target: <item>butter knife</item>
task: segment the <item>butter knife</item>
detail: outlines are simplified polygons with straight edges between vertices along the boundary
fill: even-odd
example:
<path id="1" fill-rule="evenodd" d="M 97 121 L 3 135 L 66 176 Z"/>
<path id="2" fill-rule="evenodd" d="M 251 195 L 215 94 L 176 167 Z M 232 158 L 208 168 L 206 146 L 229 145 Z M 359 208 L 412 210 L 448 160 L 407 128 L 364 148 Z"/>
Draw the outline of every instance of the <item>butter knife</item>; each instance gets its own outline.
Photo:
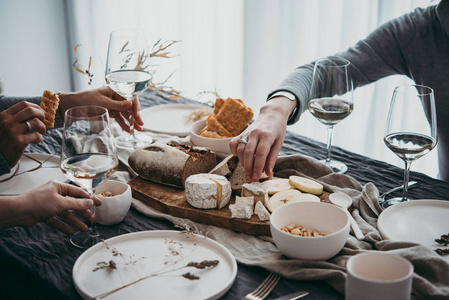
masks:
<path id="1" fill-rule="evenodd" d="M 309 294 L 309 292 L 305 291 L 300 291 L 302 292 L 297 292 L 290 294 L 282 296 L 278 298 L 273 299 L 275 300 L 293 300 L 301 298 Z"/>

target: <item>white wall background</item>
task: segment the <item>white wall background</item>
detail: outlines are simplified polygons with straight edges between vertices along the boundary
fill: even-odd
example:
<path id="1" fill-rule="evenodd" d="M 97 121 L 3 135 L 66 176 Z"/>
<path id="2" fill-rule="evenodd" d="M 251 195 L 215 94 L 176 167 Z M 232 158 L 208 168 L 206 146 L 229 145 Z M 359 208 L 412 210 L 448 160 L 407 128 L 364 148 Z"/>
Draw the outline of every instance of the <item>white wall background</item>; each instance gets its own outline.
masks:
<path id="1" fill-rule="evenodd" d="M 186 96 L 194 98 L 202 91 L 215 89 L 224 97 L 242 98 L 257 114 L 269 91 L 273 89 L 296 67 L 316 59 L 345 49 L 364 37 L 382 23 L 412 10 L 416 7 L 433 4 L 428 0 L 196 0 L 0 0 L 0 77 L 3 81 L 3 94 L 29 96 L 41 94 L 43 90 L 64 91 L 89 89 L 87 78 L 73 70 L 73 48 L 80 43 L 79 56 L 82 63 L 86 67 L 89 55 L 93 57 L 94 88 L 104 85 L 104 71 L 109 31 L 121 28 L 142 28 L 146 31 L 148 43 L 153 44 L 160 38 L 182 41 L 171 50 L 181 56 L 162 61 L 157 74 L 162 78 L 175 71 L 170 83 Z M 402 167 L 402 161 L 386 148 L 382 140 L 389 101 L 394 87 L 406 80 L 401 77 L 391 77 L 356 91 L 354 113 L 334 128 L 333 144 L 355 152 L 392 163 Z M 326 142 L 326 128 L 306 112 L 297 124 L 290 126 L 288 130 Z M 437 173 L 437 152 L 436 150 L 412 164 L 412 170 L 422 172 L 435 177 Z"/>

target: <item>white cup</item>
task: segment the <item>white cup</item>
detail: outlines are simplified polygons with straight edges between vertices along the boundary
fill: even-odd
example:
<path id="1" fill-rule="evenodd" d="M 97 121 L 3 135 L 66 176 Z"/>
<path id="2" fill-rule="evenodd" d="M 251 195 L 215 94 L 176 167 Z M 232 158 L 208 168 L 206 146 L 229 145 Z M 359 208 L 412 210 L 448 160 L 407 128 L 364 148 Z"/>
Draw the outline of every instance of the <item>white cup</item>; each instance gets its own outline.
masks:
<path id="1" fill-rule="evenodd" d="M 347 270 L 348 274 L 345 289 L 346 300 L 353 300 L 357 299 L 372 300 L 376 299 L 389 300 L 406 300 L 410 299 L 412 283 L 413 265 L 407 260 L 394 254 L 383 252 L 368 252 L 356 255 L 350 258 L 347 263 Z"/>
<path id="2" fill-rule="evenodd" d="M 104 225 L 111 225 L 116 224 L 122 221 L 128 212 L 131 204 L 132 198 L 131 187 L 127 184 L 119 181 L 109 180 L 105 180 L 96 187 L 95 192 L 96 196 L 102 200 L 102 205 L 98 206 L 95 213 L 96 217 L 96 223 Z M 103 192 L 110 192 L 115 196 L 104 197 L 97 194 Z"/>

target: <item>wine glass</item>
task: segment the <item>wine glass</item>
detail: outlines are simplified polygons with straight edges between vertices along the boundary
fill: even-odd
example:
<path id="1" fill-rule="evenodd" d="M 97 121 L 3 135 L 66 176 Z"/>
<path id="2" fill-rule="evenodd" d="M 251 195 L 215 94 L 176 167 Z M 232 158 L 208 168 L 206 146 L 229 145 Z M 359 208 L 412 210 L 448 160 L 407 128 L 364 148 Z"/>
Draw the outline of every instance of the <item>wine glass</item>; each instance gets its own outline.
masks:
<path id="1" fill-rule="evenodd" d="M 403 196 L 385 200 L 380 204 L 384 208 L 402 202 L 409 201 L 408 194 L 409 171 L 412 162 L 431 151 L 437 145 L 437 126 L 435 102 L 433 89 L 429 87 L 421 85 L 402 85 L 395 88 L 391 101 L 387 119 L 384 141 L 387 147 L 405 162 L 404 175 Z"/>
<path id="2" fill-rule="evenodd" d="M 116 92 L 127 100 L 131 101 L 147 89 L 151 81 L 152 77 L 149 71 L 149 53 L 147 47 L 145 35 L 142 30 L 128 29 L 113 31 L 110 35 L 105 76 L 107 85 Z M 136 134 L 134 131 L 134 118 L 132 114 L 129 115 L 130 134 L 117 137 L 115 141 L 118 147 L 125 148 L 138 148 L 151 144 L 152 140 L 148 135 L 142 134 Z"/>
<path id="3" fill-rule="evenodd" d="M 109 118 L 107 109 L 99 106 L 79 106 L 67 110 L 65 114 L 61 152 L 60 167 L 67 178 L 78 185 L 92 195 L 94 187 L 110 174 L 115 171 L 118 165 L 117 151 L 110 128 Z M 82 248 L 86 248 L 96 244 L 99 240 L 99 233 L 95 221 L 95 206 L 93 206 L 92 211 L 91 225 L 87 232 L 77 232 L 71 238 L 72 245 Z"/>
<path id="4" fill-rule="evenodd" d="M 353 85 L 349 70 L 350 62 L 345 59 L 335 56 L 331 56 L 317 61 L 314 66 L 312 81 L 308 105 L 308 109 L 317 120 L 326 125 L 328 130 L 327 139 L 327 155 L 326 159 L 321 161 L 330 167 L 336 173 L 343 173 L 347 171 L 347 166 L 342 162 L 331 160 L 331 147 L 333 127 L 353 112 Z"/>

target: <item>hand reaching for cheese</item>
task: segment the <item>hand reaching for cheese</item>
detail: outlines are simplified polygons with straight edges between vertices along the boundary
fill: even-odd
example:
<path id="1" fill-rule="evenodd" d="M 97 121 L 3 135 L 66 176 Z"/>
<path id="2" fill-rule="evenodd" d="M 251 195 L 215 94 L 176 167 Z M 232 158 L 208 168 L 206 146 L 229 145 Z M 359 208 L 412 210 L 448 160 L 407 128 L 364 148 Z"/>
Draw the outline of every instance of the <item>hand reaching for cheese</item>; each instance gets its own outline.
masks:
<path id="1" fill-rule="evenodd" d="M 269 176 L 273 176 L 273 169 L 284 140 L 288 117 L 294 108 L 294 103 L 290 100 L 280 97 L 275 100 L 268 101 L 261 109 L 259 115 L 255 121 L 250 125 L 240 134 L 231 140 L 230 145 L 231 152 L 239 158 L 240 163 L 244 166 L 245 172 L 246 182 L 250 183 L 259 180 L 263 170 Z M 240 139 L 244 139 L 249 143 L 239 143 Z"/>

